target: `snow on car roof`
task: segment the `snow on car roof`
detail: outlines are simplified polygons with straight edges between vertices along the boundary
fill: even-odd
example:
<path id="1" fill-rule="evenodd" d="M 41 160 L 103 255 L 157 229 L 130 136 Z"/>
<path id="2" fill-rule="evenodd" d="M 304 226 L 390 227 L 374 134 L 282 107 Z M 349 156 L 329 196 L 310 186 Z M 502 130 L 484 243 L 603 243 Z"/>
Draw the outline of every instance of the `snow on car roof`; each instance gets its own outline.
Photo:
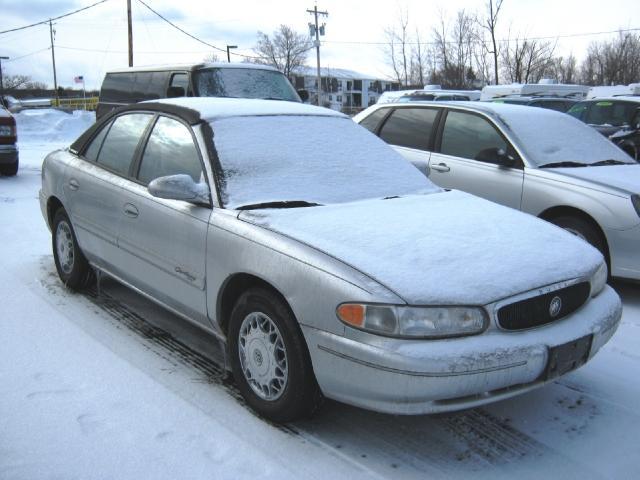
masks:
<path id="1" fill-rule="evenodd" d="M 206 63 L 202 62 L 200 63 L 168 64 L 164 65 L 155 65 L 140 67 L 132 67 L 110 70 L 106 73 L 124 73 L 144 71 L 161 71 L 184 70 L 188 70 L 210 68 L 241 69 L 254 69 L 277 71 L 277 69 L 271 66 L 251 63 L 224 63 L 220 62 Z"/>
<path id="2" fill-rule="evenodd" d="M 158 103 L 179 106 L 197 111 L 203 119 L 210 120 L 232 117 L 248 116 L 283 115 L 299 115 L 322 116 L 348 118 L 343 114 L 333 110 L 301 103 L 272 100 L 211 97 L 182 97 L 178 98 L 153 100 L 152 103 Z"/>

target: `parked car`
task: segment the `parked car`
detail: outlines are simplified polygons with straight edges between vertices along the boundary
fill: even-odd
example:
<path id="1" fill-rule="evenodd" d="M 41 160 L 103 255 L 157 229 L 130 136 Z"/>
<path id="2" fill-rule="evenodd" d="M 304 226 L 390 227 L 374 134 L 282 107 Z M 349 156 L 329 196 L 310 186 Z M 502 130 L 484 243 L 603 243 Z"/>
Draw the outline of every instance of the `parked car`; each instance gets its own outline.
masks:
<path id="1" fill-rule="evenodd" d="M 110 71 L 106 73 L 101 89 L 96 114 L 97 119 L 113 109 L 123 105 L 157 99 L 189 96 L 273 99 L 300 102 L 300 98 L 288 79 L 280 72 L 272 67 L 263 65 L 234 63 L 198 63 L 200 64 L 141 67 L 136 67 Z"/>
<path id="2" fill-rule="evenodd" d="M 637 251 L 640 237 L 640 167 L 625 153 L 591 129 L 567 115 L 549 110 L 481 102 L 458 102 L 452 103 L 372 106 L 353 119 L 394 146 L 401 154 L 440 187 L 463 190 L 547 220 L 578 235 L 599 249 L 609 261 L 611 275 L 640 280 L 640 256 Z"/>
<path id="3" fill-rule="evenodd" d="M 566 112 L 579 100 L 554 96 L 506 96 L 504 97 L 496 97 L 490 101 L 494 103 L 499 103 L 523 105 L 545 108 L 561 112 Z"/>
<path id="4" fill-rule="evenodd" d="M 640 96 L 618 96 L 620 97 L 602 98 L 582 101 L 574 105 L 567 113 L 593 127 L 637 161 L 640 162 Z"/>
<path id="5" fill-rule="evenodd" d="M 8 176 L 16 176 L 19 166 L 19 154 L 17 145 L 17 133 L 15 117 L 4 107 L 0 105 L 0 174 Z"/>
<path id="6" fill-rule="evenodd" d="M 526 392 L 586 363 L 615 332 L 621 316 L 621 300 L 606 283 L 606 265 L 598 250 L 550 224 L 462 192 L 446 191 L 432 184 L 384 143 L 340 113 L 299 103 L 209 98 L 185 98 L 132 105 L 102 118 L 67 149 L 47 155 L 42 166 L 41 209 L 52 236 L 54 261 L 62 283 L 75 290 L 90 283 L 93 270 L 112 276 L 214 335 L 226 344 L 227 362 L 248 405 L 274 421 L 288 421 L 313 412 L 323 396 L 373 410 L 404 414 L 418 414 L 467 408 Z"/>
<path id="7" fill-rule="evenodd" d="M 479 90 L 451 90 L 434 88 L 439 86 L 429 86 L 432 88 L 427 88 L 420 90 L 407 90 L 389 91 L 383 92 L 377 102 L 378 104 L 399 102 L 422 101 L 446 101 L 479 100 L 481 93 Z"/>

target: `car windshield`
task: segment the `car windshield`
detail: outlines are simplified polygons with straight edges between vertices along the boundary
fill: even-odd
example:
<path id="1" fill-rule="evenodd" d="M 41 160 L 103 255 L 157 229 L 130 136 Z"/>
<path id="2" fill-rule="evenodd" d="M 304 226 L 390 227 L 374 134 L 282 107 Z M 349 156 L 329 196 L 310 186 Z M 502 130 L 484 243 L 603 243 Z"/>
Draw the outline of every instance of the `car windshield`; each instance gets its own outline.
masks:
<path id="1" fill-rule="evenodd" d="M 376 136 L 347 118 L 303 115 L 269 115 L 222 118 L 211 121 L 215 146 L 219 161 L 220 195 L 224 206 L 231 209 L 267 206 L 287 208 L 329 204 L 433 192 L 440 190 L 414 167 Z"/>
<path id="2" fill-rule="evenodd" d="M 194 73 L 194 84 L 197 96 L 208 97 L 222 97 L 241 98 L 282 100 L 300 102 L 300 98 L 288 80 L 281 72 L 263 69 L 242 67 L 244 68 L 208 68 L 199 70 Z"/>
<path id="3" fill-rule="evenodd" d="M 638 107 L 640 107 L 640 103 L 637 104 L 629 102 L 613 101 L 599 101 L 591 104 L 585 122 L 592 125 L 608 125 L 616 127 L 627 125 L 630 123 L 632 118 Z"/>
<path id="4" fill-rule="evenodd" d="M 518 144 L 527 154 L 527 158 L 537 166 L 565 162 L 573 162 L 583 164 L 593 164 L 606 160 L 616 160 L 626 163 L 634 163 L 630 157 L 594 129 L 566 114 L 546 109 L 534 109 L 513 105 L 501 105 L 497 104 L 493 107 L 503 122 L 519 140 Z"/>

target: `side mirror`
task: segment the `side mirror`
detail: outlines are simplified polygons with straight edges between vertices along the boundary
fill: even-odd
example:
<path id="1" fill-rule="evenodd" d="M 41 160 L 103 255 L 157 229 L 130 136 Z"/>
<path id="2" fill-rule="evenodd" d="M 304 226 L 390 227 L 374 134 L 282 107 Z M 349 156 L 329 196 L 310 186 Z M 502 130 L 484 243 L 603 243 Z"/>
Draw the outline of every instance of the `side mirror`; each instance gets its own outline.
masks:
<path id="1" fill-rule="evenodd" d="M 303 89 L 298 89 L 297 92 L 303 102 L 305 102 L 309 100 L 309 93 L 307 90 Z"/>
<path id="2" fill-rule="evenodd" d="M 508 154 L 505 150 L 501 148 L 494 147 L 492 148 L 488 148 L 481 151 L 476 155 L 475 159 L 484 162 L 497 164 L 504 167 L 511 167 L 516 164 L 516 159 L 511 155 Z"/>
<path id="3" fill-rule="evenodd" d="M 205 182 L 195 183 L 190 175 L 183 174 L 160 177 L 150 182 L 147 188 L 150 194 L 155 197 L 167 199 L 186 201 L 195 204 L 203 204 L 210 205 L 210 191 L 208 186 Z"/>

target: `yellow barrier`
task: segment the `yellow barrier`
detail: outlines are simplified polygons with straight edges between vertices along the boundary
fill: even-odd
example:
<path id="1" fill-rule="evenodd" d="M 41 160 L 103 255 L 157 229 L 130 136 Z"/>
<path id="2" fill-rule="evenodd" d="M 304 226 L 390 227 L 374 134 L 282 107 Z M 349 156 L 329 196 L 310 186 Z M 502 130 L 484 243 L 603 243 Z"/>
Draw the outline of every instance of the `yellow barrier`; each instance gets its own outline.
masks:
<path id="1" fill-rule="evenodd" d="M 85 98 L 60 98 L 57 102 L 55 98 L 51 100 L 52 106 L 61 108 L 65 109 L 78 110 L 82 110 L 95 111 L 97 107 L 98 101 L 98 97 L 89 97 Z"/>

